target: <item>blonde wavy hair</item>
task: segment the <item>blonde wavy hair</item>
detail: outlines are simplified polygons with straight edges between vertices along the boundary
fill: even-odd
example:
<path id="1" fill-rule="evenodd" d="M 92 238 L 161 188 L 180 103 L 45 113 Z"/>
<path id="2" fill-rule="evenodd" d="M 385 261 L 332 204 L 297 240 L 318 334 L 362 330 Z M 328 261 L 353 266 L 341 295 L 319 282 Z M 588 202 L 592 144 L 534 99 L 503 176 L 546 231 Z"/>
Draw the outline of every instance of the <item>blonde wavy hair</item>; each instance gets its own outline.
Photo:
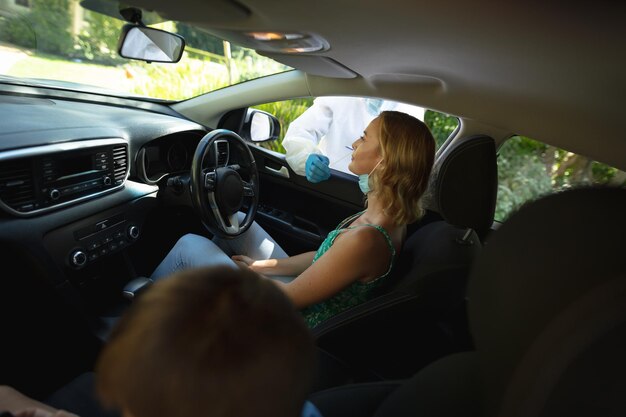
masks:
<path id="1" fill-rule="evenodd" d="M 421 198 L 426 190 L 434 161 L 435 151 L 435 141 L 428 127 L 420 120 L 405 113 L 394 111 L 384 111 L 378 116 L 382 163 L 370 176 L 373 191 L 383 203 L 384 211 L 391 215 L 396 225 L 412 223 L 422 217 L 424 212 L 421 203 Z"/>

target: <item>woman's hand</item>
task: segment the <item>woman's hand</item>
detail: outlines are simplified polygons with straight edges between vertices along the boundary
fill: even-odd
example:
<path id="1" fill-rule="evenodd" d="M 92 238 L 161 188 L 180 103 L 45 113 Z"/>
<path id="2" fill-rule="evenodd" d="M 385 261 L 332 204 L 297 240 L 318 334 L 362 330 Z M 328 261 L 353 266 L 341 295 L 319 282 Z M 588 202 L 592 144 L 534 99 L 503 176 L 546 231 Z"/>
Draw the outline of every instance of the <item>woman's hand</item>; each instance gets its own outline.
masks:
<path id="1" fill-rule="evenodd" d="M 296 276 L 300 274 L 311 265 L 315 252 L 309 252 L 298 255 L 292 256 L 286 258 L 274 259 L 256 260 L 244 255 L 235 255 L 230 258 L 241 268 L 248 268 L 257 273 L 269 276 Z"/>
<path id="2" fill-rule="evenodd" d="M 241 268 L 244 269 L 253 269 L 252 266 L 253 265 L 255 261 L 251 258 L 247 256 L 243 255 L 235 255 L 230 258 Z"/>

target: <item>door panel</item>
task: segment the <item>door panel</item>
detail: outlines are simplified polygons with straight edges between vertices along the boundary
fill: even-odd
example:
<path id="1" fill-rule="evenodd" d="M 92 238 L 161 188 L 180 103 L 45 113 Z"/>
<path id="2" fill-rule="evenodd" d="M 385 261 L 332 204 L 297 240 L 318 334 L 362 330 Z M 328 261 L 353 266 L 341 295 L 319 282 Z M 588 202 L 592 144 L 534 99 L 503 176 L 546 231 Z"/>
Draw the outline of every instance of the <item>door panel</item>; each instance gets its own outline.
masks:
<path id="1" fill-rule="evenodd" d="M 250 146 L 258 167 L 260 182 L 259 192 L 260 202 L 256 220 L 283 248 L 288 254 L 292 255 L 317 249 L 329 231 L 333 230 L 339 222 L 350 215 L 363 209 L 364 196 L 360 191 L 355 177 L 341 172 L 333 171 L 329 180 L 316 184 L 308 182 L 305 177 L 295 174 L 285 161 L 284 155 L 254 146 Z"/>

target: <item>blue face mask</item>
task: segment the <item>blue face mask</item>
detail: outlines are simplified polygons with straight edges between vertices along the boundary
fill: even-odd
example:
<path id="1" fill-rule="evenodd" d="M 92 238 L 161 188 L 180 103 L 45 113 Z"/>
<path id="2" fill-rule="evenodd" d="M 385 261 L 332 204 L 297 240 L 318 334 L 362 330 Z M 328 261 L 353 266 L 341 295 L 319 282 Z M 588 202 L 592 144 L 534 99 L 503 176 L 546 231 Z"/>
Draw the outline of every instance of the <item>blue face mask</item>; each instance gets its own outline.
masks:
<path id="1" fill-rule="evenodd" d="M 380 111 L 383 101 L 382 99 L 374 98 L 366 98 L 365 100 L 367 109 L 370 114 L 374 116 L 378 115 Z"/>
<path id="2" fill-rule="evenodd" d="M 369 181 L 369 177 L 373 171 L 377 168 L 382 161 L 382 159 L 381 159 L 369 174 L 363 174 L 359 175 L 359 187 L 363 193 L 367 195 L 371 190 L 370 188 Z"/>

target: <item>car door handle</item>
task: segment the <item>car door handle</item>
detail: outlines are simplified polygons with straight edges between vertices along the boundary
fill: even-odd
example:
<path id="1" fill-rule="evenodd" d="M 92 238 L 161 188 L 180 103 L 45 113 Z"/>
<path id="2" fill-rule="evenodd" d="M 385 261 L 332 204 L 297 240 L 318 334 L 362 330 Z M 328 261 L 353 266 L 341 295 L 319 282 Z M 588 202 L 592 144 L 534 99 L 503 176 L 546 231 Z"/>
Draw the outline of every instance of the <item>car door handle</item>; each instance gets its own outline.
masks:
<path id="1" fill-rule="evenodd" d="M 265 168 L 267 171 L 275 175 L 282 176 L 280 177 L 288 178 L 290 177 L 288 169 L 284 166 L 281 166 L 280 169 L 275 169 L 270 167 L 266 165 Z"/>

